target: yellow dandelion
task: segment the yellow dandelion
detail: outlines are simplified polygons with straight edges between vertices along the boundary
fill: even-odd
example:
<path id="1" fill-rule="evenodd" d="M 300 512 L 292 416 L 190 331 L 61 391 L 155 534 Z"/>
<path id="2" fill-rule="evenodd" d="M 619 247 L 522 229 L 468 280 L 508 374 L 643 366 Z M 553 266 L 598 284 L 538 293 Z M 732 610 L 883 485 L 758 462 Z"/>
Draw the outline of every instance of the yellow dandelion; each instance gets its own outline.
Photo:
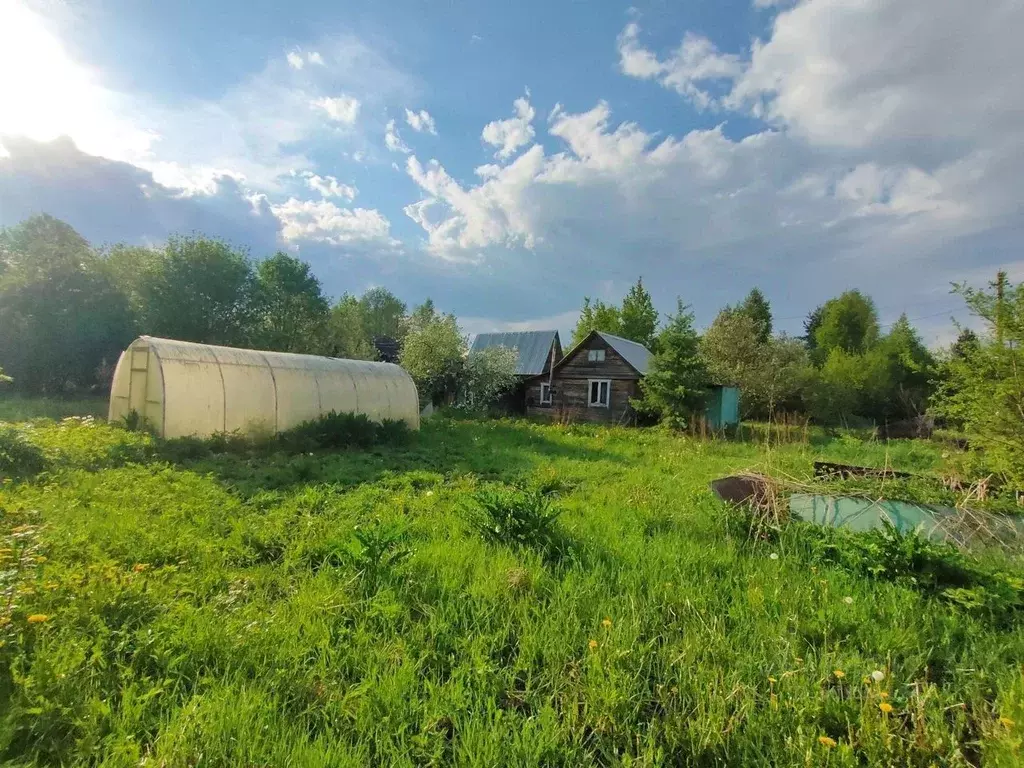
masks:
<path id="1" fill-rule="evenodd" d="M 607 617 L 603 619 L 601 623 L 604 628 L 610 628 L 612 625 L 612 620 L 608 617 Z"/>
<path id="2" fill-rule="evenodd" d="M 883 692 L 880 692 L 880 697 L 884 699 L 888 698 L 889 694 L 889 693 L 885 691 L 881 691 Z"/>
<path id="3" fill-rule="evenodd" d="M 133 571 L 138 573 L 145 571 L 148 567 L 148 565 L 143 563 L 138 563 L 133 566 Z"/>
<path id="4" fill-rule="evenodd" d="M 1015 721 L 1007 717 L 999 717 L 999 721 L 1004 727 L 1009 728 L 1015 725 Z"/>
<path id="5" fill-rule="evenodd" d="M 28 623 L 33 624 L 46 622 L 49 618 L 49 616 L 44 614 L 33 614 L 27 617 Z"/>
<path id="6" fill-rule="evenodd" d="M 776 677 L 770 676 L 767 678 L 770 683 L 776 683 L 777 681 Z"/>
<path id="7" fill-rule="evenodd" d="M 884 701 L 879 704 L 879 708 L 883 713 L 888 714 L 892 712 L 893 708 L 891 704 Z"/>
<path id="8" fill-rule="evenodd" d="M 827 736 L 818 736 L 819 743 L 826 747 L 831 748 L 837 746 L 837 742 L 833 739 Z"/>
<path id="9" fill-rule="evenodd" d="M 837 669 L 835 670 L 834 670 L 833 674 L 837 679 L 841 679 L 845 677 L 845 672 L 841 670 Z"/>
<path id="10" fill-rule="evenodd" d="M 588 647 L 592 650 L 596 650 L 598 647 L 598 643 L 596 640 L 592 639 L 588 641 Z"/>

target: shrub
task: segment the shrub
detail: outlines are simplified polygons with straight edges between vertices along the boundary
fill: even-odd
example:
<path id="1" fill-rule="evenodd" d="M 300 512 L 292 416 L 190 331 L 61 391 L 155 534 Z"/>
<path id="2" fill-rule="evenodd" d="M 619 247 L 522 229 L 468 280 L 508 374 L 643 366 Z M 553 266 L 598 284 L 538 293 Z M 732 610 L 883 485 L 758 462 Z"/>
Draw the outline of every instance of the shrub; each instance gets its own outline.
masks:
<path id="1" fill-rule="evenodd" d="M 541 490 L 524 490 L 513 488 L 482 489 L 473 496 L 477 510 L 472 521 L 483 538 L 492 543 L 505 545 L 514 548 L 533 549 L 542 553 L 546 559 L 558 559 L 567 552 L 567 540 L 558 523 L 561 511 L 553 506 L 549 497 Z"/>
<path id="2" fill-rule="evenodd" d="M 863 533 L 813 527 L 805 529 L 810 540 L 814 559 L 835 564 L 858 574 L 911 586 L 924 593 L 965 608 L 1004 618 L 1024 607 L 1024 580 L 1019 573 L 982 564 L 950 544 L 931 541 L 915 531 L 901 532 L 886 520 L 882 529 Z"/>
<path id="3" fill-rule="evenodd" d="M 44 470 L 46 463 L 45 456 L 40 448 L 32 444 L 26 437 L 22 431 L 10 425 L 0 423 L 0 480 L 7 478 L 24 478 L 33 476 Z"/>
<path id="4" fill-rule="evenodd" d="M 377 432 L 377 442 L 385 444 L 400 444 L 404 443 L 408 440 L 410 433 L 409 427 L 404 420 L 385 419 L 378 425 Z"/>
<path id="5" fill-rule="evenodd" d="M 303 423 L 279 435 L 280 442 L 287 447 L 299 450 L 335 449 L 350 447 L 368 447 L 376 443 L 378 426 L 364 414 L 339 413 L 332 411 L 324 416 Z"/>

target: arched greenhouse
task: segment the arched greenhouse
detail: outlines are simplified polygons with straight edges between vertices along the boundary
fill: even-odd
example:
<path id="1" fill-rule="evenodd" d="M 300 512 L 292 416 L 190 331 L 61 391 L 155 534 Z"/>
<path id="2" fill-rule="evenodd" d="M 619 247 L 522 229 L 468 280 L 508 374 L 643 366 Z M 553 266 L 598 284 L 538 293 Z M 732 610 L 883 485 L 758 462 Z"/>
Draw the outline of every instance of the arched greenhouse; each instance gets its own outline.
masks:
<path id="1" fill-rule="evenodd" d="M 402 420 L 413 430 L 419 427 L 418 392 L 409 374 L 394 364 L 232 348 L 141 336 L 123 352 L 117 364 L 111 392 L 109 418 L 115 422 L 135 412 L 159 435 L 167 438 L 237 431 L 248 434 L 267 434 L 283 431 L 330 412 L 364 414 L 373 421 Z"/>

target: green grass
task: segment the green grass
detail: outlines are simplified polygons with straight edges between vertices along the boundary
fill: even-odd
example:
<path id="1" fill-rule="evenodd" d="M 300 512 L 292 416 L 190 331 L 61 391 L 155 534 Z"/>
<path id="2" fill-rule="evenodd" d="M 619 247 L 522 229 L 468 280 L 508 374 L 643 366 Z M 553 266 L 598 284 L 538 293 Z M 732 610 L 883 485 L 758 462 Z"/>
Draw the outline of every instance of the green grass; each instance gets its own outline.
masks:
<path id="1" fill-rule="evenodd" d="M 108 397 L 95 397 L 72 399 L 45 397 L 32 397 L 0 392 L 0 421 L 24 421 L 38 418 L 61 419 L 74 416 L 78 417 L 91 416 L 99 418 L 106 418 L 108 413 Z"/>
<path id="2" fill-rule="evenodd" d="M 712 478 L 753 466 L 809 479 L 815 458 L 916 470 L 939 470 L 944 448 L 921 442 L 871 443 L 847 437 L 768 451 L 751 443 L 692 441 L 657 431 L 439 419 L 403 446 L 302 454 L 226 445 L 222 453 L 156 444 L 150 437 L 90 422 L 37 423 L 23 431 L 47 460 L 42 474 L 0 488 L 4 558 L 0 587 L 0 762 L 6 765 L 205 766 L 443 765 L 709 765 L 1020 765 L 1024 719 L 1024 633 L 1019 626 L 931 598 L 908 583 L 871 579 L 815 559 L 799 527 L 770 542 L 754 542 L 706 486 Z M 525 511 L 513 540 L 481 528 Z"/>

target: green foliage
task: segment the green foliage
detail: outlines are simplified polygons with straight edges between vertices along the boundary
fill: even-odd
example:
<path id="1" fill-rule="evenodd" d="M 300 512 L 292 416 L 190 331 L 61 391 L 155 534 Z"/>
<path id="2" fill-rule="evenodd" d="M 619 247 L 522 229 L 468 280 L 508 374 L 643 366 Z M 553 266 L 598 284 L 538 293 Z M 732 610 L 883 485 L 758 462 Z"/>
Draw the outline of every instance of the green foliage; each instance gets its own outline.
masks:
<path id="1" fill-rule="evenodd" d="M 467 357 L 459 388 L 458 407 L 465 412 L 481 414 L 486 413 L 504 395 L 513 390 L 518 382 L 516 371 L 518 356 L 518 350 L 499 347 L 492 347 L 471 354 Z"/>
<path id="2" fill-rule="evenodd" d="M 98 370 L 102 360 L 113 361 L 134 334 L 127 301 L 115 286 L 103 262 L 71 227 L 47 215 L 33 217 L 12 228 L 0 231 L 0 249 L 5 255 L 6 267 L 0 279 L 0 356 L 18 388 L 26 391 L 58 393 L 68 390 L 83 390 L 98 383 L 105 384 Z"/>
<path id="3" fill-rule="evenodd" d="M 461 332 L 453 315 L 438 315 L 420 322 L 409 322 L 400 356 L 400 365 L 414 378 L 422 402 L 440 404 L 448 402 L 455 396 L 464 372 L 468 346 L 466 338 Z"/>
<path id="4" fill-rule="evenodd" d="M 308 421 L 280 434 L 277 439 L 280 444 L 294 451 L 325 450 L 351 448 L 366 448 L 381 442 L 400 443 L 408 439 L 408 428 L 404 421 L 388 420 L 384 423 L 376 423 L 363 414 L 340 413 L 332 411 L 316 419 Z"/>
<path id="5" fill-rule="evenodd" d="M 155 261 L 144 274 L 140 289 L 142 312 L 139 325 L 143 333 L 186 341 L 233 346 L 246 346 L 256 334 L 257 320 L 261 314 L 257 279 L 247 255 L 221 240 L 195 235 L 171 237 Z"/>
<path id="6" fill-rule="evenodd" d="M 392 576 L 413 552 L 404 544 L 407 539 L 407 526 L 395 523 L 384 523 L 377 521 L 371 526 L 357 527 L 345 549 L 347 561 L 357 572 L 367 590 L 373 592 L 382 580 Z"/>
<path id="7" fill-rule="evenodd" d="M 329 304 L 322 294 L 319 281 L 313 274 L 309 264 L 279 251 L 274 256 L 259 263 L 256 268 L 259 316 L 252 343 L 259 348 L 286 352 L 319 353 L 325 345 L 325 327 L 328 321 Z"/>
<path id="8" fill-rule="evenodd" d="M 1000 620 L 1010 620 L 1014 613 L 1024 608 L 1024 582 L 1019 573 L 996 567 L 986 566 L 965 554 L 952 545 L 931 541 L 915 531 L 901 532 L 886 520 L 883 529 L 864 533 L 853 533 L 842 530 L 815 527 L 804 532 L 811 541 L 816 561 L 834 563 L 853 572 L 875 578 L 906 584 L 925 593 Z"/>
<path id="9" fill-rule="evenodd" d="M 637 282 L 632 286 L 623 300 L 619 315 L 619 328 L 618 335 L 641 344 L 650 349 L 653 345 L 657 330 L 659 315 L 653 304 L 650 294 L 643 285 L 642 279 L 638 278 Z"/>
<path id="10" fill-rule="evenodd" d="M 508 487 L 487 488 L 477 492 L 474 497 L 477 512 L 472 521 L 483 538 L 489 542 L 514 548 L 533 549 L 549 560 L 556 560 L 567 553 L 568 542 L 558 523 L 561 512 L 541 490 L 526 490 Z"/>
<path id="11" fill-rule="evenodd" d="M 740 388 L 742 416 L 746 418 L 770 418 L 778 409 L 797 410 L 801 408 L 804 391 L 813 377 L 804 345 L 796 340 L 785 337 L 761 339 L 762 326 L 746 311 L 727 309 L 721 312 L 701 340 L 701 348 L 711 379 L 716 383 Z"/>
<path id="12" fill-rule="evenodd" d="M 330 312 L 323 352 L 330 356 L 349 359 L 364 360 L 376 360 L 378 356 L 366 328 L 362 305 L 358 299 L 349 294 L 344 294 Z"/>
<path id="13" fill-rule="evenodd" d="M 383 337 L 402 340 L 404 331 L 404 321 L 406 310 L 406 305 L 387 289 L 382 287 L 375 287 L 365 292 L 359 301 L 362 310 L 364 327 L 370 338 Z"/>
<path id="14" fill-rule="evenodd" d="M 755 287 L 748 294 L 742 303 L 737 307 L 735 311 L 750 318 L 754 325 L 758 343 L 765 344 L 772 338 L 773 322 L 770 304 L 759 288 Z"/>
<path id="15" fill-rule="evenodd" d="M 0 422 L 0 480 L 32 477 L 45 469 L 45 457 L 41 449 L 29 441 L 21 430 L 12 425 Z"/>
<path id="16" fill-rule="evenodd" d="M 815 349 L 819 360 L 823 360 L 836 348 L 852 354 L 865 352 L 876 343 L 879 333 L 877 313 L 873 301 L 857 290 L 846 291 L 838 297 L 830 300 L 821 307 L 820 323 L 814 331 Z"/>
<path id="17" fill-rule="evenodd" d="M 702 411 L 707 395 L 707 387 L 711 383 L 705 360 L 700 349 L 700 342 L 693 326 L 693 315 L 679 299 L 676 314 L 670 317 L 655 341 L 655 351 L 650 360 L 648 373 L 641 381 L 642 399 L 633 404 L 640 414 L 656 416 L 673 426 L 684 426 L 694 414 Z"/>
<path id="18" fill-rule="evenodd" d="M 1024 487 L 1024 353 L 1024 284 L 1011 285 L 1002 276 L 985 291 L 961 285 L 956 287 L 971 311 L 985 322 L 985 334 L 960 345 L 944 362 L 935 407 L 937 413 L 967 434 L 981 466 L 1017 488 Z"/>
<path id="19" fill-rule="evenodd" d="M 591 301 L 590 297 L 585 297 L 579 318 L 572 332 L 572 338 L 570 346 L 575 346 L 584 340 L 591 331 L 596 330 L 617 335 L 622 335 L 622 321 L 619 308 L 613 305 L 606 304 L 600 300 Z"/>

